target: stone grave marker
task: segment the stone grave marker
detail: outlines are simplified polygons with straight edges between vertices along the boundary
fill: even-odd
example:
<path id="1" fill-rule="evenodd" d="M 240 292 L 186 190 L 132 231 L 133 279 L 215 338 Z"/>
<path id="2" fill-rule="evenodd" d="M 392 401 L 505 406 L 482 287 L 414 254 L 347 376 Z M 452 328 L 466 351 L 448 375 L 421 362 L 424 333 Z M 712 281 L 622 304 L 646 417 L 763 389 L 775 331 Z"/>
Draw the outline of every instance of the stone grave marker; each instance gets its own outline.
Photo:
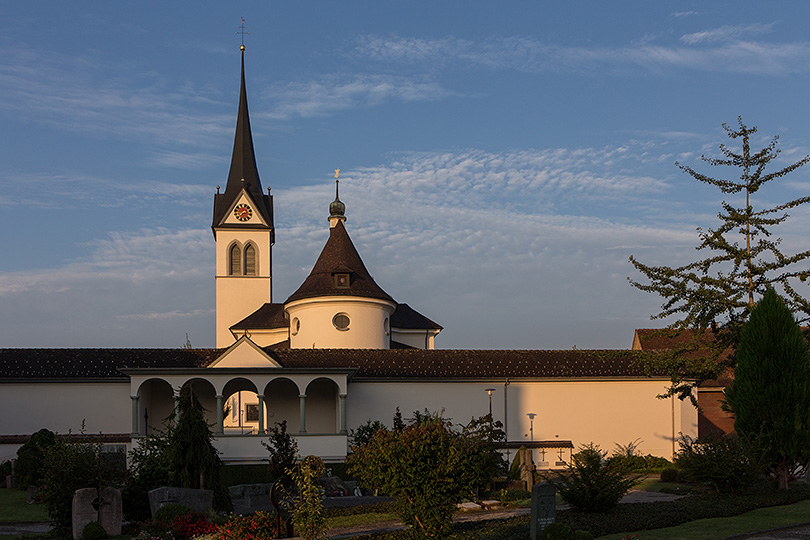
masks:
<path id="1" fill-rule="evenodd" d="M 536 540 L 544 528 L 555 522 L 556 514 L 556 503 L 555 499 L 556 489 L 554 485 L 547 482 L 543 482 L 532 486 L 530 535 L 532 540 Z"/>
<path id="2" fill-rule="evenodd" d="M 114 488 L 85 488 L 77 490 L 74 495 L 72 505 L 72 533 L 74 540 L 81 539 L 85 526 L 91 522 L 98 522 L 110 536 L 120 536 L 122 526 L 122 503 L 121 492 Z"/>
<path id="3" fill-rule="evenodd" d="M 192 489 L 188 488 L 168 487 L 163 486 L 148 492 L 151 515 L 154 516 L 156 511 L 161 507 L 171 503 L 187 506 L 196 512 L 205 513 L 212 509 L 213 505 L 213 490 Z"/>
<path id="4" fill-rule="evenodd" d="M 524 448 L 519 449 L 520 467 L 520 478 L 525 484 L 525 488 L 527 491 L 531 491 L 534 484 L 534 464 L 532 458 L 531 450 Z"/>

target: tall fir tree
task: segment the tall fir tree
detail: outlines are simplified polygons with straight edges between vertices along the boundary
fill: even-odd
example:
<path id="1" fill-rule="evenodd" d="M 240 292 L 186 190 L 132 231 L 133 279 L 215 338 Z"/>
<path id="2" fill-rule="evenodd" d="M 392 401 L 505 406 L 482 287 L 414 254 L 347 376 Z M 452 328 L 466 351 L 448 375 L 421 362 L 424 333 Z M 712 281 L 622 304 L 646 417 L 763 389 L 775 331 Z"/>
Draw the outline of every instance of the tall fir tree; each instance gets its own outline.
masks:
<path id="1" fill-rule="evenodd" d="M 221 510 L 232 510 L 227 490 L 222 484 L 220 476 L 223 464 L 212 441 L 213 435 L 205 419 L 204 409 L 193 390 L 193 384 L 187 384 L 182 387 L 178 397 L 177 413 L 174 426 L 169 432 L 169 450 L 170 472 L 172 485 L 185 488 L 213 490 L 214 494 L 214 506 Z"/>
<path id="2" fill-rule="evenodd" d="M 647 358 L 653 368 L 667 370 L 672 378 L 672 385 L 668 394 L 695 399 L 692 391 L 703 381 L 715 378 L 734 363 L 733 350 L 738 340 L 741 327 L 747 321 L 757 296 L 764 294 L 767 287 L 778 286 L 791 310 L 803 320 L 810 320 L 810 303 L 797 288 L 810 275 L 806 263 L 810 255 L 810 250 L 785 255 L 780 248 L 781 238 L 772 238 L 772 229 L 788 219 L 788 210 L 810 202 L 810 197 L 801 197 L 772 207 L 754 208 L 751 198 L 764 184 L 784 176 L 808 163 L 810 155 L 777 171 L 766 173 L 765 169 L 780 155 L 777 136 L 765 147 L 757 151 L 750 148 L 751 136 L 758 132 L 756 127 L 747 127 L 738 116 L 738 129 L 722 124 L 729 138 L 740 141 L 740 150 L 719 145 L 723 158 L 700 158 L 712 166 L 733 167 L 740 176 L 736 179 L 713 178 L 677 162 L 677 167 L 699 181 L 717 187 L 725 194 L 743 194 L 745 199 L 736 205 L 724 201 L 718 216 L 722 223 L 715 229 L 698 229 L 700 243 L 696 249 L 707 254 L 703 258 L 679 267 L 645 265 L 631 255 L 630 262 L 646 278 L 644 282 L 628 278 L 632 286 L 640 290 L 657 294 L 666 299 L 653 319 L 677 318 L 663 333 L 671 338 L 674 345 L 669 352 Z"/>
<path id="3" fill-rule="evenodd" d="M 780 489 L 786 489 L 791 475 L 810 461 L 810 358 L 807 345 L 791 311 L 773 289 L 769 288 L 751 313 L 750 319 L 740 333 L 734 382 L 725 392 L 726 407 L 735 415 L 735 430 L 739 436 L 756 441 L 763 445 Z"/>

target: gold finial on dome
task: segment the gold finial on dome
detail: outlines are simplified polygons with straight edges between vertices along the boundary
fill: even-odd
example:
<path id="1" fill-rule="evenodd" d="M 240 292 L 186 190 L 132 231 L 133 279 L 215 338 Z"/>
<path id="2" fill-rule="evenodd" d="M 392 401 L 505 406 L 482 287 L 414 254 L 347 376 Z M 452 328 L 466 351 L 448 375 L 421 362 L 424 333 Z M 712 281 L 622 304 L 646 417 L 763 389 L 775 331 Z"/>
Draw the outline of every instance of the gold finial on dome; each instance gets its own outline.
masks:
<path id="1" fill-rule="evenodd" d="M 345 212 L 345 204 L 339 200 L 339 175 L 340 169 L 335 169 L 336 195 L 335 199 L 329 206 L 330 213 L 329 220 L 331 229 L 340 221 L 346 221 Z"/>

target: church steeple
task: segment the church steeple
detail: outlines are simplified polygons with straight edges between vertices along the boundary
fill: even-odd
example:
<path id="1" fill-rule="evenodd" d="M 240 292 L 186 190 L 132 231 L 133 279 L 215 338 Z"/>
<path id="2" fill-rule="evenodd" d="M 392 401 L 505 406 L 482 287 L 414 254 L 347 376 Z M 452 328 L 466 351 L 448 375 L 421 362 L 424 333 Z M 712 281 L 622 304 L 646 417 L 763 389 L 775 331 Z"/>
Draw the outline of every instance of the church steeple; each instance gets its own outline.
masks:
<path id="1" fill-rule="evenodd" d="M 266 227 L 273 228 L 272 198 L 269 194 L 269 188 L 267 194 L 263 193 L 255 156 L 248 108 L 245 75 L 244 44 L 241 48 L 241 84 L 235 135 L 230 168 L 224 193 L 215 195 L 213 227 L 216 228 L 223 224 L 243 191 L 247 193 L 255 209 L 260 215 Z"/>
<path id="2" fill-rule="evenodd" d="M 272 303 L 272 247 L 274 243 L 274 232 L 272 198 L 269 193 L 263 194 L 256 162 L 248 110 L 245 73 L 244 44 L 241 48 L 241 84 L 235 135 L 230 168 L 224 193 L 220 193 L 219 186 L 215 195 L 212 228 L 216 244 L 216 313 L 217 347 L 229 347 L 235 339 L 229 328 L 266 304 Z"/>

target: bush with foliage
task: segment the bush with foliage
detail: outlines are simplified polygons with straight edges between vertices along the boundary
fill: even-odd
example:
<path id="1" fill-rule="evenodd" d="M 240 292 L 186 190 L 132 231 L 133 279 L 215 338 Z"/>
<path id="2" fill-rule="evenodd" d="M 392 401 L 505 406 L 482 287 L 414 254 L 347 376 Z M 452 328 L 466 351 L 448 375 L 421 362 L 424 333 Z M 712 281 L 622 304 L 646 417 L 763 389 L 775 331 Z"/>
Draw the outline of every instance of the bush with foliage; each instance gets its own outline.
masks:
<path id="1" fill-rule="evenodd" d="M 325 535 L 326 521 L 322 500 L 323 491 L 316 483 L 317 479 L 325 474 L 325 467 L 323 462 L 319 457 L 311 455 L 306 457 L 293 468 L 287 471 L 293 482 L 294 487 L 297 494 L 295 504 L 292 510 L 292 520 L 297 534 L 305 540 L 314 540 Z"/>
<path id="2" fill-rule="evenodd" d="M 612 510 L 622 498 L 639 479 L 626 476 L 626 470 L 605 459 L 606 454 L 594 442 L 580 447 L 579 451 L 572 456 L 572 463 L 568 465 L 567 471 L 556 478 L 545 478 L 554 484 L 563 499 L 577 509 L 586 512 L 604 512 Z"/>
<path id="3" fill-rule="evenodd" d="M 21 489 L 25 489 L 30 485 L 39 486 L 43 478 L 43 465 L 47 449 L 55 444 L 57 440 L 56 434 L 46 429 L 42 429 L 32 435 L 30 439 L 18 449 L 15 467 L 15 474 L 17 486 Z"/>
<path id="4" fill-rule="evenodd" d="M 278 530 L 277 518 L 275 512 L 267 512 L 259 511 L 252 515 L 248 516 L 235 516 L 225 524 L 220 527 L 215 536 L 218 540 L 271 540 L 282 536 L 281 531 Z"/>
<path id="5" fill-rule="evenodd" d="M 665 469 L 661 471 L 660 476 L 660 481 L 668 483 L 673 483 L 677 481 L 678 475 L 678 469 L 670 467 Z"/>
<path id="6" fill-rule="evenodd" d="M 130 466 L 129 470 L 130 474 L 128 482 L 122 494 L 124 515 L 130 520 L 144 520 L 149 518 L 151 514 L 148 498 L 148 491 L 170 484 L 170 470 L 169 450 L 170 446 L 169 429 L 138 438 L 129 454 Z"/>
<path id="7" fill-rule="evenodd" d="M 101 524 L 95 521 L 90 521 L 84 528 L 82 532 L 82 540 L 102 540 L 108 538 L 109 536 L 107 532 Z"/>
<path id="8" fill-rule="evenodd" d="M 368 419 L 365 423 L 358 426 L 356 430 L 352 428 L 349 432 L 349 443 L 351 447 L 361 447 L 369 442 L 376 432 L 388 428 L 381 421 Z"/>
<path id="9" fill-rule="evenodd" d="M 294 437 L 287 432 L 287 420 L 280 422 L 276 422 L 275 426 L 268 428 L 268 442 L 261 441 L 261 444 L 269 451 L 269 467 L 271 482 L 275 482 L 277 479 L 282 478 L 285 485 L 289 485 L 289 476 L 287 471 L 295 467 L 298 457 L 298 447 Z"/>
<path id="10" fill-rule="evenodd" d="M 673 465 L 667 459 L 649 454 L 643 455 L 639 453 L 638 448 L 641 442 L 639 438 L 626 445 L 616 444 L 616 448 L 608 459 L 611 464 L 620 468 L 627 472 L 642 472 L 665 468 Z"/>
<path id="11" fill-rule="evenodd" d="M 112 462 L 104 457 L 100 444 L 90 444 L 75 442 L 58 437 L 55 443 L 45 449 L 42 473 L 44 482 L 43 499 L 52 522 L 54 532 L 59 536 L 70 532 L 72 525 L 72 501 L 75 490 L 85 488 L 122 487 L 124 480 L 124 472 Z"/>
<path id="12" fill-rule="evenodd" d="M 723 436 L 708 436 L 701 440 L 697 440 L 685 435 L 679 440 L 679 449 L 674 463 L 681 469 L 679 479 L 704 484 L 721 493 L 741 493 L 754 485 L 762 474 L 764 454 L 755 441 L 743 439 L 732 434 Z"/>
<path id="13" fill-rule="evenodd" d="M 449 530 L 455 505 L 464 498 L 471 498 L 481 480 L 481 471 L 491 467 L 491 453 L 483 446 L 491 443 L 475 434 L 471 435 L 454 429 L 452 423 L 437 413 L 426 413 L 415 412 L 409 425 L 405 426 L 398 414 L 394 419 L 394 430 L 379 430 L 367 444 L 359 448 L 349 457 L 350 471 L 364 487 L 375 488 L 396 497 L 399 516 L 415 535 L 428 536 L 441 536 Z"/>
<path id="14" fill-rule="evenodd" d="M 589 532 L 581 530 L 575 531 L 569 526 L 565 524 L 557 522 L 546 527 L 538 536 L 538 540 L 592 540 L 593 536 Z"/>

